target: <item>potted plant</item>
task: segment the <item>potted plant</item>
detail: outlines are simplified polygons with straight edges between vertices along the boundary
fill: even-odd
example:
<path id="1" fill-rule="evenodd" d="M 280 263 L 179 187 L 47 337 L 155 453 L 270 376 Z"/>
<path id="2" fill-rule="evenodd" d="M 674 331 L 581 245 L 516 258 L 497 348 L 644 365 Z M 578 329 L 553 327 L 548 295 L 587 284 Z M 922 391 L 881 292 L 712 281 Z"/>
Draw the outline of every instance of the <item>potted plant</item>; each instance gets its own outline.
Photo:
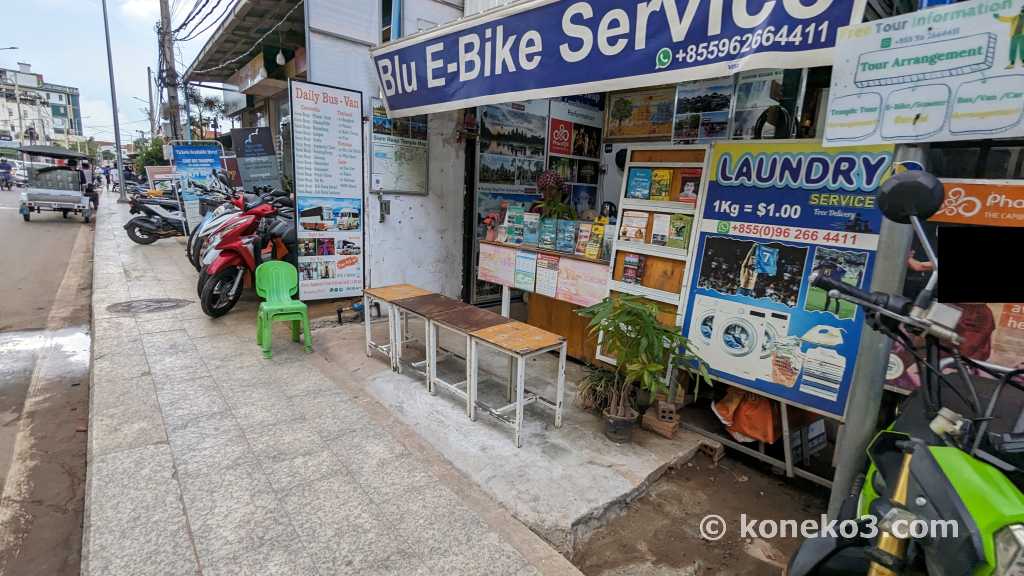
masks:
<path id="1" fill-rule="evenodd" d="M 538 177 L 537 186 L 544 199 L 532 208 L 540 213 L 542 219 L 566 220 L 576 220 L 576 213 L 572 206 L 563 200 L 565 193 L 565 183 L 561 176 L 553 170 L 547 170 Z"/>
<path id="2" fill-rule="evenodd" d="M 600 334 L 602 351 L 616 359 L 612 382 L 607 387 L 607 404 L 603 412 L 606 424 L 605 435 L 614 442 L 621 443 L 630 441 L 638 415 L 634 402 L 637 390 L 647 390 L 653 399 L 660 387 L 665 385 L 664 378 L 670 361 L 685 370 L 710 381 L 704 363 L 692 351 L 687 340 L 678 329 L 664 326 L 657 320 L 658 309 L 655 304 L 633 295 L 615 294 L 589 307 L 578 310 L 577 314 L 590 319 L 588 329 L 591 334 Z"/>

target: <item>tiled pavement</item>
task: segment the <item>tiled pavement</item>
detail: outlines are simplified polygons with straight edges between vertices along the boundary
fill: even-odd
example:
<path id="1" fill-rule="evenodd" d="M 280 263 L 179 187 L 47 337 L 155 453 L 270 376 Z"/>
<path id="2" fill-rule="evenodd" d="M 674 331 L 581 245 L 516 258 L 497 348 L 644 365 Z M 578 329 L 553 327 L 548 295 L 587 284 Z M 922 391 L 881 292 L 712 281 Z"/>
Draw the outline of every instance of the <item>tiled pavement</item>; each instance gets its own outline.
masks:
<path id="1" fill-rule="evenodd" d="M 278 326 L 273 360 L 263 360 L 255 343 L 255 301 L 243 300 L 235 311 L 217 321 L 204 317 L 195 294 L 196 274 L 186 260 L 182 241 L 168 238 L 149 246 L 134 245 L 121 229 L 128 210 L 105 195 L 96 227 L 93 305 L 93 366 L 91 390 L 88 477 L 82 572 L 85 576 L 141 574 L 319 575 L 536 574 L 545 566 L 545 573 L 573 574 L 572 566 L 533 541 L 523 545 L 522 528 L 507 528 L 444 484 L 437 473 L 335 382 L 345 374 L 326 375 Z M 192 302 L 178 309 L 148 313 L 110 312 L 110 304 L 145 298 L 181 298 Z"/>

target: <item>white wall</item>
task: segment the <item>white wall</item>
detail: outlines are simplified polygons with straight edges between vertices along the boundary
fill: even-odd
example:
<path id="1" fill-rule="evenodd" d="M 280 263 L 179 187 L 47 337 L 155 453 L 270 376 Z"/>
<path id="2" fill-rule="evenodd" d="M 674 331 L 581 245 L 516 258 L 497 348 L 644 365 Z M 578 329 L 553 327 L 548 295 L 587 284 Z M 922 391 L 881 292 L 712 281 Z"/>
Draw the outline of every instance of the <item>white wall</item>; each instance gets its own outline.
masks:
<path id="1" fill-rule="evenodd" d="M 379 207 L 377 196 L 372 196 L 368 201 L 366 216 L 368 222 L 370 254 L 368 286 L 379 286 L 398 283 L 408 283 L 458 299 L 462 288 L 462 258 L 464 190 L 464 144 L 456 142 L 461 113 L 457 111 L 431 115 L 429 119 L 428 196 L 384 194 L 384 199 L 390 202 L 390 213 L 383 223 L 378 223 Z"/>
<path id="2" fill-rule="evenodd" d="M 366 234 L 364 284 L 370 288 L 396 283 L 409 283 L 453 297 L 459 297 L 462 283 L 463 183 L 464 159 L 461 145 L 455 143 L 458 112 L 431 116 L 429 127 L 429 194 L 425 196 L 384 195 L 391 202 L 390 215 L 380 224 L 378 196 L 370 194 L 370 125 L 365 123 L 364 156 L 364 223 Z M 363 91 L 364 115 L 371 116 L 371 99 L 380 92 L 369 52 L 370 38 L 380 34 L 379 0 L 348 0 L 347 4 L 334 0 L 307 0 L 307 53 L 310 81 Z M 415 32 L 417 22 L 431 21 L 440 24 L 461 16 L 460 1 L 403 0 L 403 23 L 407 34 Z M 359 14 L 359 26 L 354 28 L 349 18 L 354 12 Z"/>

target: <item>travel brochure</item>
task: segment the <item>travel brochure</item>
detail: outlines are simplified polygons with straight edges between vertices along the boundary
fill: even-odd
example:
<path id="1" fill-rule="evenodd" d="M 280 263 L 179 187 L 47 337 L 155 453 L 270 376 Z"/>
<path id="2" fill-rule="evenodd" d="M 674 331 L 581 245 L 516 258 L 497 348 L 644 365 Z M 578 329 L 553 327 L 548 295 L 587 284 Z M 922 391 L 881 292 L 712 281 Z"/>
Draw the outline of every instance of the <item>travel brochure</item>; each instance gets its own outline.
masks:
<path id="1" fill-rule="evenodd" d="M 585 255 L 588 243 L 591 236 L 593 224 L 588 222 L 579 223 L 579 228 L 576 241 L 574 253 L 577 255 Z"/>
<path id="2" fill-rule="evenodd" d="M 679 202 L 695 208 L 700 188 L 702 173 L 702 168 L 659 168 L 655 169 L 640 167 L 631 167 L 628 174 L 625 193 L 626 198 L 631 199 Z"/>
<path id="3" fill-rule="evenodd" d="M 646 233 L 649 217 L 649 213 L 640 211 L 624 211 L 621 216 L 622 220 L 620 228 L 620 240 L 633 242 L 644 243 L 646 238 Z"/>
<path id="4" fill-rule="evenodd" d="M 671 215 L 667 214 L 654 214 L 653 221 L 651 245 L 666 246 L 670 231 L 670 223 Z"/>
<path id="5" fill-rule="evenodd" d="M 692 226 L 693 216 L 685 214 L 672 214 L 670 218 L 669 230 L 669 234 L 666 245 L 672 248 L 686 249 L 688 245 L 690 233 Z"/>
<path id="6" fill-rule="evenodd" d="M 606 292 L 607 265 L 549 254 L 539 253 L 482 242 L 477 272 L 480 280 L 531 292 L 584 306 L 595 304 L 603 298 Z"/>

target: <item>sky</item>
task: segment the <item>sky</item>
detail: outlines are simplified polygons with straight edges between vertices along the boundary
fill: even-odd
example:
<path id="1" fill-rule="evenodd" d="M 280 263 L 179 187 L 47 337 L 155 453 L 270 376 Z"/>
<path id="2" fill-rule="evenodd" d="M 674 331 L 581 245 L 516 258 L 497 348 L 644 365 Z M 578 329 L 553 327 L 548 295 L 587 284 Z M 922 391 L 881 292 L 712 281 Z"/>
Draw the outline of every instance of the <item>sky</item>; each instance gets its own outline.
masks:
<path id="1" fill-rule="evenodd" d="M 19 50 L 0 50 L 0 67 L 17 68 L 18 61 L 32 64 L 32 71 L 43 75 L 45 81 L 79 88 L 85 136 L 113 142 L 114 131 L 103 23 L 101 0 L 0 0 L 0 47 L 17 46 Z M 155 75 L 157 68 L 157 39 L 154 27 L 160 16 L 158 0 L 107 0 L 115 81 L 122 139 L 137 139 L 139 129 L 150 130 L 145 102 L 148 98 L 146 66 L 151 66 Z M 179 56 L 178 74 L 185 70 L 217 26 L 190 42 L 174 43 Z M 178 26 L 198 0 L 169 0 L 172 8 L 172 26 Z M 214 0 L 210 6 L 220 3 Z"/>

